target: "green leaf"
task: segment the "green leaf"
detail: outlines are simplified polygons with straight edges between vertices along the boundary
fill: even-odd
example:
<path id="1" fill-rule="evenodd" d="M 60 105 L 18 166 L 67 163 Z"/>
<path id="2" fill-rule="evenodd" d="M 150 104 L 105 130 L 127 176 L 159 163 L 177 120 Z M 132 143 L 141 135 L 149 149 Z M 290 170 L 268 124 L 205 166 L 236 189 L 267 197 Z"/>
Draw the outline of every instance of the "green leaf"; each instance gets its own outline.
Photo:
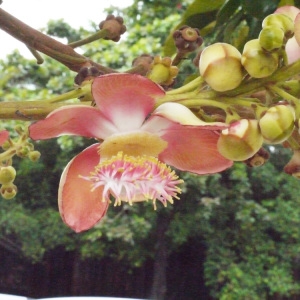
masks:
<path id="1" fill-rule="evenodd" d="M 218 12 L 217 17 L 217 22 L 216 27 L 221 25 L 228 21 L 228 19 L 232 17 L 232 16 L 236 11 L 240 5 L 241 0 L 227 0 L 222 6 Z"/>
<path id="2" fill-rule="evenodd" d="M 269 14 L 273 13 L 276 10 L 277 6 L 278 8 L 279 0 L 251 0 L 253 1 L 245 0 L 241 0 L 241 2 L 244 12 L 252 17 L 253 17 L 257 19 L 261 19 L 261 20 Z"/>

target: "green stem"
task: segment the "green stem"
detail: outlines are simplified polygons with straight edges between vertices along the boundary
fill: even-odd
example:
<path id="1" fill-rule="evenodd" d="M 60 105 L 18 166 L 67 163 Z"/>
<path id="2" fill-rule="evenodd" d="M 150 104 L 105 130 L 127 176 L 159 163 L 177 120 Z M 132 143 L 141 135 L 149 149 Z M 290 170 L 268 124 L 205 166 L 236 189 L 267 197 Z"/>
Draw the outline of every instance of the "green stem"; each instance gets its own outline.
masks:
<path id="1" fill-rule="evenodd" d="M 90 36 L 88 36 L 88 37 L 72 43 L 70 43 L 67 45 L 73 48 L 73 49 L 92 42 L 101 39 L 103 39 L 109 36 L 109 31 L 105 29 L 101 29 L 103 30 L 98 31 Z"/>
<path id="2" fill-rule="evenodd" d="M 299 99 L 292 95 L 288 93 L 279 87 L 275 85 L 271 85 L 270 87 L 269 85 L 269 89 L 281 97 L 289 102 L 295 109 L 296 118 L 299 118 L 300 114 L 300 104 Z"/>
<path id="3" fill-rule="evenodd" d="M 173 95 L 180 94 L 188 92 L 199 89 L 204 82 L 205 82 L 203 78 L 200 76 L 196 78 L 183 86 L 179 88 L 171 90 L 171 91 L 166 92 L 166 95 Z"/>
<path id="4" fill-rule="evenodd" d="M 46 101 L 18 101 L 14 102 L 0 102 L 0 119 L 5 120 L 17 120 L 30 121 L 44 119 L 49 113 L 58 108 L 69 105 L 75 105 L 72 103 L 50 103 Z M 85 102 L 83 103 L 79 103 L 76 105 L 91 105 L 91 102 Z"/>
<path id="5" fill-rule="evenodd" d="M 280 82 L 285 81 L 296 75 L 300 73 L 300 59 L 292 64 L 283 67 L 278 70 L 272 75 L 266 78 L 252 79 L 241 84 L 240 86 L 233 90 L 225 92 L 226 96 L 231 97 L 248 94 L 257 91 L 264 89 L 265 87 L 271 83 L 275 84 L 276 82 Z"/>
<path id="6" fill-rule="evenodd" d="M 61 95 L 55 96 L 49 99 L 44 100 L 40 100 L 38 101 L 43 101 L 49 103 L 55 103 L 64 101 L 68 100 L 82 97 L 88 94 L 91 94 L 91 86 L 90 84 L 86 84 L 74 90 L 68 92 Z"/>

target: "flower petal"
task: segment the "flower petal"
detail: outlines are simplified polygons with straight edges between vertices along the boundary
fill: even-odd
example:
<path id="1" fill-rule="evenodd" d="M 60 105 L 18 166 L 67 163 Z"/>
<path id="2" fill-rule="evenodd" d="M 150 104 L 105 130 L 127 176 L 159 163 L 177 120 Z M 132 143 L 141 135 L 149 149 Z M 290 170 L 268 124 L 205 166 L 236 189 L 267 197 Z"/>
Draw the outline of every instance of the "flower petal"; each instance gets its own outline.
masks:
<path id="1" fill-rule="evenodd" d="M 291 18 L 294 21 L 297 15 L 300 11 L 297 7 L 293 6 L 285 5 L 287 6 L 282 6 L 277 9 L 276 10 L 274 13 L 284 14 Z"/>
<path id="2" fill-rule="evenodd" d="M 95 78 L 92 85 L 92 93 L 98 107 L 109 120 L 116 125 L 119 131 L 126 131 L 140 128 L 148 114 L 153 110 L 155 102 L 154 96 L 164 95 L 164 92 L 160 86 L 143 76 L 131 74 L 108 74 Z"/>
<path id="3" fill-rule="evenodd" d="M 216 132 L 199 127 L 174 125 L 174 126 L 168 129 L 161 137 L 168 142 L 168 147 L 159 155 L 159 159 L 164 162 L 181 170 L 201 174 L 208 174 L 217 173 L 226 169 L 232 166 L 233 162 L 221 156 L 217 149 L 217 143 L 219 136 Z"/>
<path id="4" fill-rule="evenodd" d="M 293 63 L 299 59 L 300 59 L 300 48 L 296 39 L 295 36 L 294 37 L 288 40 L 285 49 L 287 54 L 288 60 L 288 64 L 292 64 Z"/>
<path id="5" fill-rule="evenodd" d="M 220 130 L 230 127 L 227 124 L 219 122 L 210 122 L 212 123 L 205 122 L 200 119 L 189 109 L 185 106 L 181 104 L 177 103 L 165 103 L 161 105 L 153 112 L 152 116 L 161 116 L 176 123 L 178 123 L 184 125 L 191 125 L 202 126 L 206 128 L 208 128 L 212 130 Z"/>
<path id="6" fill-rule="evenodd" d="M 87 181 L 79 176 L 89 176 L 99 162 L 99 155 L 97 151 L 99 144 L 94 144 L 72 159 L 66 167 L 61 177 L 59 188 L 58 197 L 59 210 L 64 222 L 76 232 L 87 230 L 96 224 L 106 213 L 108 206 L 108 201 L 103 202 L 102 197 L 103 187 L 100 187 L 91 192 L 91 182 Z"/>
<path id="7" fill-rule="evenodd" d="M 294 36 L 298 44 L 299 47 L 300 45 L 300 14 L 299 12 L 295 19 L 294 24 L 295 28 L 294 29 Z"/>
<path id="8" fill-rule="evenodd" d="M 60 136 L 61 135 L 77 135 L 87 137 L 93 137 L 103 139 L 117 131 L 113 124 L 104 117 L 101 111 L 94 107 L 79 105 L 70 105 L 55 110 L 51 113 L 43 120 L 33 123 L 29 128 L 30 137 L 35 140 L 42 139 L 47 139 Z"/>
<path id="9" fill-rule="evenodd" d="M 9 132 L 7 130 L 3 130 L 1 131 L 0 132 L 0 146 L 4 144 L 3 143 L 7 140 L 9 136 Z"/>

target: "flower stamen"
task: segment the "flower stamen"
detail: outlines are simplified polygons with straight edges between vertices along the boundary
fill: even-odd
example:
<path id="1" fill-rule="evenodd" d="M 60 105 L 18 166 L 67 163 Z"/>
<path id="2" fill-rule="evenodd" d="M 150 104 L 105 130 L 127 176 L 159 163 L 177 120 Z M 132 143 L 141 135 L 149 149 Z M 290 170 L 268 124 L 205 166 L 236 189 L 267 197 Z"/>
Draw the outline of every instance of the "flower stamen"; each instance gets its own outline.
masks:
<path id="1" fill-rule="evenodd" d="M 177 194 L 181 194 L 181 190 L 177 185 L 183 182 L 170 167 L 163 163 L 153 156 L 128 156 L 121 151 L 109 159 L 99 163 L 96 167 L 94 171 L 90 173 L 90 176 L 79 176 L 82 178 L 92 182 L 91 192 L 99 187 L 103 187 L 102 201 L 107 201 L 113 196 L 115 200 L 114 206 L 121 205 L 122 201 L 129 203 L 131 205 L 136 202 L 152 200 L 156 211 L 156 200 L 161 201 L 165 207 L 169 201 L 173 205 L 173 198 L 178 199 Z"/>

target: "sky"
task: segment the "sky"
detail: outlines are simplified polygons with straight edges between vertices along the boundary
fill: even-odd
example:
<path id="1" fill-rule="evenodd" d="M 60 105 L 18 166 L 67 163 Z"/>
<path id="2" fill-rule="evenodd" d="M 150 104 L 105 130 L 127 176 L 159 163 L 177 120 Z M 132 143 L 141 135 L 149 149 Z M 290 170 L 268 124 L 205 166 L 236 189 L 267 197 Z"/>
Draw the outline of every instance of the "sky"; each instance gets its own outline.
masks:
<path id="1" fill-rule="evenodd" d="M 4 10 L 28 25 L 36 29 L 45 28 L 49 19 L 54 20 L 63 19 L 74 28 L 77 29 L 81 27 L 88 29 L 90 28 L 90 22 L 100 23 L 107 16 L 103 13 L 103 9 L 112 5 L 120 7 L 126 7 L 132 4 L 133 0 L 4 0 L 0 7 Z M 0 29 L 0 59 L 4 59 L 7 54 L 11 53 L 14 49 L 18 49 L 21 54 L 28 58 L 32 57 L 28 49 L 23 44 Z"/>

